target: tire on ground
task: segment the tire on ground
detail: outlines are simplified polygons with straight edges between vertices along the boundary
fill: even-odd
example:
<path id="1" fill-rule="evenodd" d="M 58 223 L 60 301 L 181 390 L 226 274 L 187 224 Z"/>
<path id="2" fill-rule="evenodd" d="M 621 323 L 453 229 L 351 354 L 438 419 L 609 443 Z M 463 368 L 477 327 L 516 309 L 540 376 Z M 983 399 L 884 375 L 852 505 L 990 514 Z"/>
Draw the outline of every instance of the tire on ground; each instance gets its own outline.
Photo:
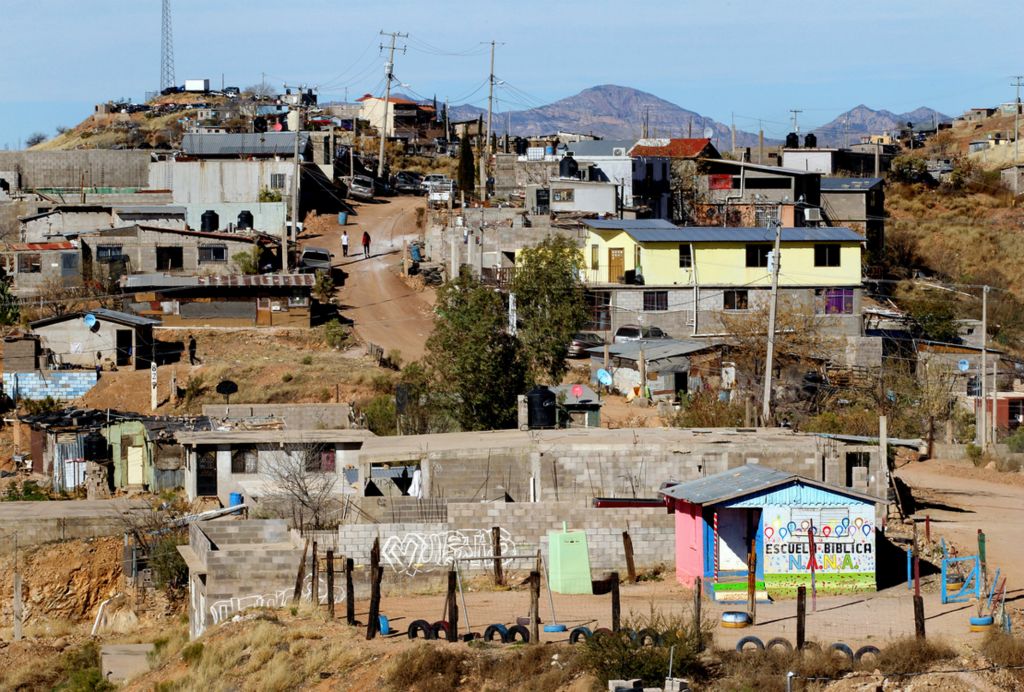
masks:
<path id="1" fill-rule="evenodd" d="M 747 644 L 753 644 L 754 649 L 762 651 L 766 648 L 761 639 L 755 636 L 746 636 L 739 640 L 736 645 L 736 651 L 742 653 L 744 650 Z"/>
<path id="2" fill-rule="evenodd" d="M 577 644 L 581 637 L 585 643 L 587 641 L 592 637 L 592 631 L 588 628 L 580 625 L 572 630 L 569 635 L 569 644 Z"/>
<path id="3" fill-rule="evenodd" d="M 846 643 L 837 642 L 830 645 L 829 650 L 830 653 L 839 652 L 843 654 L 851 661 L 855 660 L 854 652 Z"/>
<path id="4" fill-rule="evenodd" d="M 432 626 L 426 620 L 416 620 L 409 624 L 408 633 L 408 639 L 417 639 L 421 632 L 424 639 L 432 639 L 437 637 L 434 635 Z"/>
<path id="5" fill-rule="evenodd" d="M 505 643 L 515 643 L 518 636 L 523 643 L 529 643 L 530 639 L 530 634 L 528 629 L 521 625 L 516 625 L 507 629 L 507 632 L 504 637 Z"/>
<path id="6" fill-rule="evenodd" d="M 776 637 L 766 642 L 765 647 L 766 650 L 770 651 L 774 648 L 778 647 L 788 654 L 793 652 L 793 646 L 788 639 L 781 637 Z"/>
<path id="7" fill-rule="evenodd" d="M 498 640 L 504 642 L 507 632 L 507 628 L 502 624 L 492 624 L 486 628 L 483 634 L 483 639 L 489 642 L 494 641 L 496 634 L 498 639 Z"/>
<path id="8" fill-rule="evenodd" d="M 594 630 L 592 637 L 595 639 L 600 639 L 607 636 L 611 636 L 615 633 L 611 629 L 603 627 Z"/>
<path id="9" fill-rule="evenodd" d="M 659 646 L 663 644 L 664 640 L 661 634 L 656 630 L 652 628 L 644 628 L 637 633 L 635 641 L 641 646 L 647 646 L 649 641 L 651 646 Z"/>
<path id="10" fill-rule="evenodd" d="M 867 655 L 871 655 L 877 658 L 881 652 L 877 647 L 870 645 L 866 645 L 859 648 L 854 655 L 854 660 L 857 662 L 861 662 L 862 658 Z"/>
<path id="11" fill-rule="evenodd" d="M 452 634 L 450 624 L 444 620 L 433 623 L 432 628 L 435 639 L 440 639 L 443 631 L 444 639 L 447 641 L 452 641 Z"/>

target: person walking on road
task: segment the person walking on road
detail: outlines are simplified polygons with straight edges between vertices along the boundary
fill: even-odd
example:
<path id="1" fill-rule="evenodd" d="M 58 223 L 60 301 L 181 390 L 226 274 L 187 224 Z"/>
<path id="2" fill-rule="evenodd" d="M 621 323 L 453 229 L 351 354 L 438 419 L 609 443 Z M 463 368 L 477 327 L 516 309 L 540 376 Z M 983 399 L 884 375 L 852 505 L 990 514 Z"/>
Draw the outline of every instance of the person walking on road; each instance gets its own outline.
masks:
<path id="1" fill-rule="evenodd" d="M 199 361 L 196 355 L 197 349 L 197 343 L 194 335 L 190 334 L 188 344 L 188 349 L 189 359 L 190 365 L 195 365 L 199 363 Z"/>
<path id="2" fill-rule="evenodd" d="M 362 240 L 363 254 L 364 258 L 370 258 L 370 244 L 371 240 L 370 235 L 365 230 L 362 236 Z"/>
<path id="3" fill-rule="evenodd" d="M 343 257 L 348 257 L 349 239 L 347 231 L 346 229 L 341 236 L 341 243 L 342 247 Z"/>

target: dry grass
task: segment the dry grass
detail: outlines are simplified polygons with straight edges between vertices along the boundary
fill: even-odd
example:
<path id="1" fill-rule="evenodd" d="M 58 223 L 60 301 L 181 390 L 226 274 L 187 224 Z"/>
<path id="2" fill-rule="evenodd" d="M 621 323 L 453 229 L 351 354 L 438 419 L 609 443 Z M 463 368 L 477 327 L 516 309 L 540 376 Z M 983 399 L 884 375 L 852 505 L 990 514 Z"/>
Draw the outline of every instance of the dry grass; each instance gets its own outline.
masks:
<path id="1" fill-rule="evenodd" d="M 756 690 L 760 692 L 783 692 L 786 688 L 786 675 L 791 670 L 802 677 L 813 678 L 836 679 L 853 670 L 853 665 L 846 656 L 827 651 L 811 648 L 803 652 L 761 651 L 747 651 L 742 653 L 734 651 L 719 651 L 721 662 L 719 676 L 712 689 L 731 690 Z M 819 689 L 825 685 L 818 683 L 808 683 L 804 689 Z"/>
<path id="2" fill-rule="evenodd" d="M 1024 665 L 1024 640 L 1004 632 L 996 630 L 987 634 L 981 645 L 981 651 L 992 664 L 1000 666 L 1017 666 Z"/>
<path id="3" fill-rule="evenodd" d="M 885 645 L 878 659 L 877 667 L 884 673 L 892 675 L 906 674 L 926 671 L 936 663 L 952 659 L 957 656 L 956 651 L 945 643 L 931 639 L 905 638 L 891 642 Z"/>

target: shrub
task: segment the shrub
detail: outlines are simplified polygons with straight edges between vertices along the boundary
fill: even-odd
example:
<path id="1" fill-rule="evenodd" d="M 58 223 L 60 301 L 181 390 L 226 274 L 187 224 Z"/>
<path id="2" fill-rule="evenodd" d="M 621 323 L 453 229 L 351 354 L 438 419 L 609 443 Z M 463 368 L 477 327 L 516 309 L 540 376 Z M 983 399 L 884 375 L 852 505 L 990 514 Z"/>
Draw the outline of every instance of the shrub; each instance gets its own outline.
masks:
<path id="1" fill-rule="evenodd" d="M 341 323 L 337 320 L 331 320 L 326 323 L 323 328 L 324 332 L 324 339 L 328 346 L 334 349 L 340 349 L 346 347 L 349 337 L 349 333 Z"/>
<path id="2" fill-rule="evenodd" d="M 983 457 L 983 451 L 981 447 L 972 443 L 966 445 L 965 451 L 968 458 L 976 467 L 982 465 Z"/>
<path id="3" fill-rule="evenodd" d="M 681 409 L 665 419 L 665 423 L 673 427 L 731 427 L 742 426 L 744 421 L 744 408 L 737 403 L 721 401 L 716 392 L 709 390 L 703 390 L 686 395 Z"/>
<path id="4" fill-rule="evenodd" d="M 468 655 L 462 651 L 452 651 L 445 647 L 439 647 L 424 643 L 411 649 L 406 650 L 397 657 L 386 678 L 389 685 L 396 689 L 427 692 L 440 692 L 458 689 L 460 680 L 469 669 Z"/>
<path id="5" fill-rule="evenodd" d="M 242 274 L 249 275 L 253 275 L 259 272 L 260 247 L 254 246 L 251 250 L 238 252 L 232 255 L 232 260 Z"/>
<path id="6" fill-rule="evenodd" d="M 28 399 L 22 399 L 20 402 L 24 411 L 28 415 L 35 415 L 45 413 L 52 413 L 62 410 L 62 404 L 50 396 L 48 396 L 43 399 L 36 400 Z"/>
<path id="7" fill-rule="evenodd" d="M 1024 640 L 1007 633 L 997 630 L 993 630 L 987 634 L 981 646 L 981 651 L 992 664 L 999 666 L 1019 666 L 1024 664 Z"/>
<path id="8" fill-rule="evenodd" d="M 190 376 L 186 384 L 184 393 L 183 402 L 186 407 L 192 404 L 205 393 L 208 388 L 205 379 L 202 375 Z"/>
<path id="9" fill-rule="evenodd" d="M 1024 427 L 1020 427 L 1011 435 L 1005 439 L 1005 441 L 1010 451 L 1014 453 L 1020 453 L 1024 452 Z"/>
<path id="10" fill-rule="evenodd" d="M 317 271 L 314 285 L 312 289 L 312 294 L 317 301 L 322 304 L 333 304 L 335 297 L 334 295 L 336 288 L 334 281 L 329 272 L 323 271 Z"/>
<path id="11" fill-rule="evenodd" d="M 181 657 L 183 661 L 191 666 L 201 660 L 203 654 L 204 646 L 202 642 L 194 642 L 184 646 L 181 652 Z"/>
<path id="12" fill-rule="evenodd" d="M 935 663 L 954 658 L 957 654 L 950 646 L 932 639 L 905 638 L 890 643 L 883 648 L 878 658 L 877 667 L 885 674 L 905 674 L 925 671 Z"/>
<path id="13" fill-rule="evenodd" d="M 314 362 L 312 356 L 307 354 L 307 355 L 303 356 L 300 362 L 301 362 L 302 365 L 310 365 Z"/>
<path id="14" fill-rule="evenodd" d="M 4 498 L 5 501 L 46 501 L 51 499 L 47 492 L 39 487 L 36 481 L 26 480 L 21 483 L 20 488 L 16 482 L 12 482 L 7 488 Z"/>
<path id="15" fill-rule="evenodd" d="M 282 382 L 287 383 L 291 382 L 294 378 L 294 375 L 291 373 L 284 373 L 281 378 Z"/>
<path id="16" fill-rule="evenodd" d="M 156 586 L 167 591 L 179 591 L 188 585 L 189 571 L 186 563 L 177 549 L 178 545 L 187 544 L 189 540 L 186 532 L 180 532 L 163 537 L 152 546 L 148 556 L 148 563 L 152 571 L 153 581 Z"/>
<path id="17" fill-rule="evenodd" d="M 383 394 L 375 397 L 362 409 L 366 418 L 366 427 L 376 435 L 396 435 L 397 416 L 394 398 L 389 395 Z"/>
<path id="18" fill-rule="evenodd" d="M 104 679 L 100 669 L 100 654 L 99 649 L 95 642 L 90 641 L 64 655 L 60 663 L 62 683 L 57 685 L 54 689 L 66 692 L 106 692 L 116 689 L 114 685 Z"/>
<path id="19" fill-rule="evenodd" d="M 277 190 L 273 190 L 266 188 L 262 188 L 258 194 L 258 201 L 263 202 L 280 202 L 282 198 L 281 192 Z"/>
<path id="20" fill-rule="evenodd" d="M 1000 472 L 1011 472 L 1013 473 L 1020 472 L 1021 468 L 1021 463 L 1018 459 L 1014 459 L 1005 457 L 998 457 L 996 460 L 996 469 Z"/>

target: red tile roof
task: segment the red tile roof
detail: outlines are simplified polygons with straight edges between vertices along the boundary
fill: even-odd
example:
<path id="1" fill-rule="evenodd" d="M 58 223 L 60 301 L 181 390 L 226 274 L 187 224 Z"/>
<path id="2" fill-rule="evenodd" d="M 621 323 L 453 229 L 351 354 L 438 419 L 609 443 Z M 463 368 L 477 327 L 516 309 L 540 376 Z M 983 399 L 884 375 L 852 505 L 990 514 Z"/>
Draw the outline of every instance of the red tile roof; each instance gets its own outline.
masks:
<path id="1" fill-rule="evenodd" d="M 76 245 L 67 241 L 59 242 L 43 242 L 21 243 L 14 243 L 10 244 L 10 250 L 15 252 L 22 251 L 43 251 L 70 250 L 77 249 Z"/>
<path id="2" fill-rule="evenodd" d="M 705 148 L 711 144 L 711 140 L 707 138 L 675 138 L 666 140 L 668 144 L 660 145 L 648 145 L 638 144 L 634 146 L 630 152 L 632 156 L 647 156 L 677 158 L 695 158 L 701 155 Z"/>

